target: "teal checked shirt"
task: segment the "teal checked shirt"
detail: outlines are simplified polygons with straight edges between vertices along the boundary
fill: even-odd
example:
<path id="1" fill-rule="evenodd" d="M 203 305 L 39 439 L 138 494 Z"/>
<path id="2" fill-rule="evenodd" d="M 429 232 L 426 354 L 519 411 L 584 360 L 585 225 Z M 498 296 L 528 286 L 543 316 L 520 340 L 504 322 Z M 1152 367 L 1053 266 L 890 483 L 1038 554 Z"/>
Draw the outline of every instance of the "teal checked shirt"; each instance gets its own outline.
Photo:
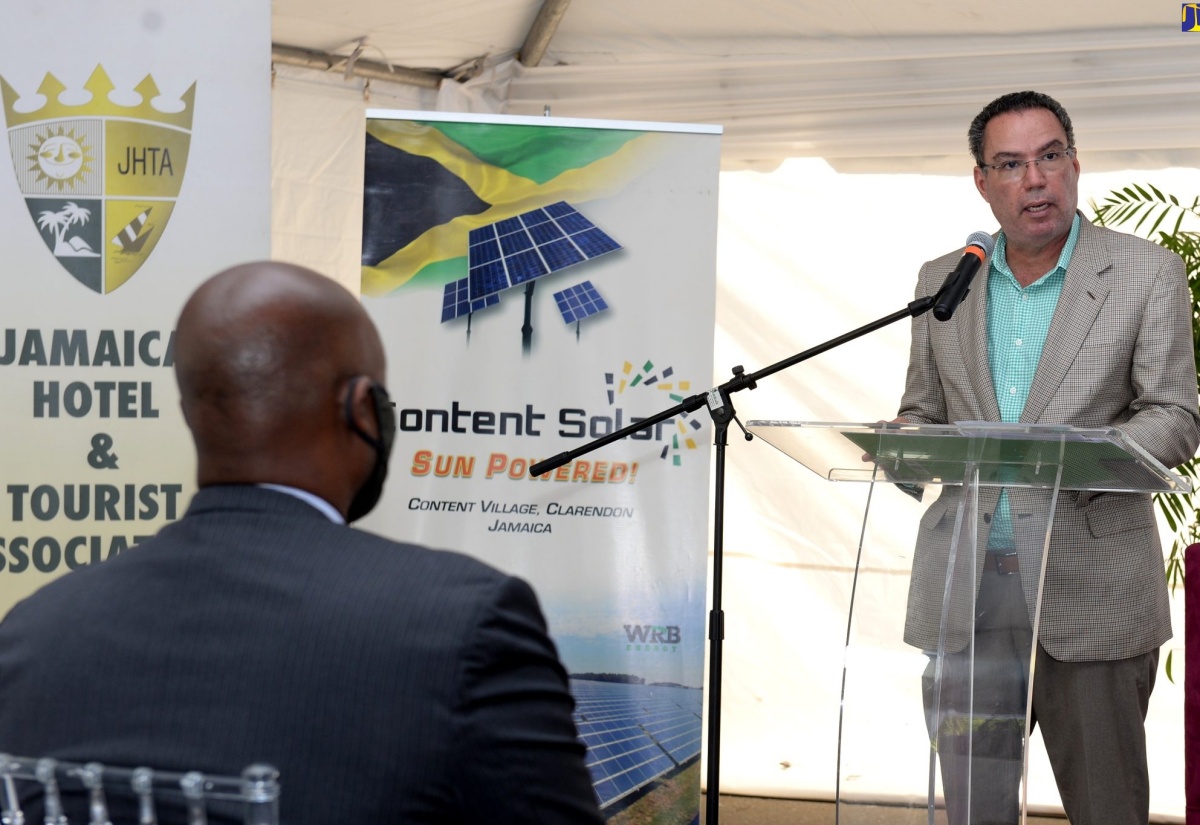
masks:
<path id="1" fill-rule="evenodd" d="M 987 312 L 989 365 L 1003 423 L 1019 423 L 1062 289 L 1068 264 L 1075 249 L 1079 233 L 1080 218 L 1077 214 L 1055 267 L 1028 287 L 1021 287 L 1006 260 L 1006 236 L 1000 233 L 991 261 L 987 289 Z M 1001 493 L 989 539 L 989 549 L 1013 548 L 1012 522 L 1006 492 Z"/>

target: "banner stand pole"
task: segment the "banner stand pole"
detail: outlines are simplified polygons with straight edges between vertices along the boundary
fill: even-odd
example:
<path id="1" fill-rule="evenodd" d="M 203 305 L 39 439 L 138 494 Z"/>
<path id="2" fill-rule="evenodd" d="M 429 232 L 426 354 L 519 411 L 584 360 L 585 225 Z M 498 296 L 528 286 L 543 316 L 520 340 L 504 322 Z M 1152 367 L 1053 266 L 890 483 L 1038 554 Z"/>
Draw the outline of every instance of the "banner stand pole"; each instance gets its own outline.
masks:
<path id="1" fill-rule="evenodd" d="M 724 626 L 722 603 L 725 455 L 729 422 L 734 421 L 743 432 L 747 441 L 754 439 L 737 420 L 730 396 L 734 392 L 755 389 L 759 380 L 902 319 L 916 317 L 930 310 L 946 287 L 945 283 L 937 294 L 913 300 L 903 309 L 748 375 L 741 366 L 732 367 L 733 379 L 702 394 L 691 395 L 672 407 L 603 436 L 575 449 L 531 465 L 529 471 L 531 478 L 543 475 L 581 456 L 669 419 L 707 407 L 714 426 L 714 444 L 716 448 L 716 471 L 714 495 L 714 525 L 712 603 L 709 614 L 709 666 L 707 716 L 708 730 L 707 750 L 706 825 L 719 825 L 719 760 L 721 705 L 722 657 Z"/>

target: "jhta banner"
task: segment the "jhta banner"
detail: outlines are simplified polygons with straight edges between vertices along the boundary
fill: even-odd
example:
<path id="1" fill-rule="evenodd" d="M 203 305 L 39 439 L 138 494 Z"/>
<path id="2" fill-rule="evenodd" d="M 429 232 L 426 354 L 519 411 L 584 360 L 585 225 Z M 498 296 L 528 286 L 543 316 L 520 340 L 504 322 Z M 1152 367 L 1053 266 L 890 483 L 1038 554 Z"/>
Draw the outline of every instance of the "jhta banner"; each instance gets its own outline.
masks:
<path id="1" fill-rule="evenodd" d="M 6 4 L 0 35 L 0 87 L 8 161 L 0 161 L 0 308 L 0 534 L 0 615 L 54 576 L 116 556 L 182 515 L 195 488 L 193 447 L 181 417 L 174 377 L 174 323 L 185 298 L 203 279 L 228 265 L 269 255 L 270 7 L 264 0 L 215 0 L 201 4 L 100 0 L 54 7 L 22 0 Z"/>

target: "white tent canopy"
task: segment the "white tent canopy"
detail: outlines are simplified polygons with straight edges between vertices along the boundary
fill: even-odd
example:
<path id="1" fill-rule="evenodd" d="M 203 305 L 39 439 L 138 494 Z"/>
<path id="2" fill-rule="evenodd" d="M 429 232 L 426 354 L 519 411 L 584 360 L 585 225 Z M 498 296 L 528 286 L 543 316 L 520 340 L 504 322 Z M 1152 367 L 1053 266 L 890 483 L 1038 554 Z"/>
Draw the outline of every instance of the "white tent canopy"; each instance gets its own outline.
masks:
<path id="1" fill-rule="evenodd" d="M 275 88 L 273 99 L 273 254 L 331 274 L 358 289 L 364 120 L 367 107 L 526 114 L 608 119 L 717 123 L 725 128 L 719 224 L 715 385 L 738 363 L 753 371 L 905 306 L 921 262 L 955 247 L 972 231 L 995 229 L 994 219 L 971 184 L 964 132 L 984 103 L 1007 91 L 1033 87 L 1057 97 L 1073 115 L 1084 173 L 1082 203 L 1117 186 L 1147 180 L 1188 199 L 1200 192 L 1200 170 L 1200 155 L 1200 36 L 1179 32 L 1176 3 L 1074 2 L 1059 4 L 860 0 L 842 4 L 795 1 L 576 0 L 565 9 L 539 62 L 519 59 L 542 5 L 540 0 L 445 0 L 436 4 L 371 0 L 274 0 Z M 832 555 L 826 537 L 855 527 L 843 514 L 862 513 L 858 490 L 822 482 L 767 446 L 730 439 L 723 605 L 726 611 L 721 791 L 818 799 L 832 796 L 841 655 L 851 559 Z M 773 377 L 735 401 L 742 419 L 871 420 L 893 416 L 902 384 L 909 328 L 902 323 Z M 1160 677 L 1150 710 L 1152 807 L 1156 820 L 1183 821 L 1182 686 Z M 1057 792 L 1040 748 L 1034 748 L 1029 800 L 1037 807 L 1057 805 Z M 1174 598 L 1176 638 L 1167 648 L 1182 651 L 1182 593 Z"/>
<path id="2" fill-rule="evenodd" d="M 790 156 L 822 157 L 841 170 L 958 172 L 966 162 L 964 128 L 981 104 L 1006 91 L 1033 87 L 1054 94 L 1072 112 L 1095 169 L 1200 165 L 1200 142 L 1195 101 L 1200 90 L 1199 36 L 1179 31 L 1179 4 L 1157 1 L 1141 5 L 1124 0 L 991 3 L 979 0 L 934 5 L 924 0 L 859 0 L 849 3 L 785 0 L 603 0 L 549 0 L 561 15 L 555 26 L 534 27 L 542 0 L 447 0 L 437 4 L 378 0 L 275 0 L 272 34 L 275 44 L 349 56 L 361 48 L 356 62 L 420 68 L 434 84 L 443 75 L 466 79 L 442 81 L 437 109 L 541 115 L 548 105 L 555 116 L 722 124 L 725 167 L 772 167 Z M 542 58 L 531 67 L 516 57 L 531 30 L 550 38 Z"/>

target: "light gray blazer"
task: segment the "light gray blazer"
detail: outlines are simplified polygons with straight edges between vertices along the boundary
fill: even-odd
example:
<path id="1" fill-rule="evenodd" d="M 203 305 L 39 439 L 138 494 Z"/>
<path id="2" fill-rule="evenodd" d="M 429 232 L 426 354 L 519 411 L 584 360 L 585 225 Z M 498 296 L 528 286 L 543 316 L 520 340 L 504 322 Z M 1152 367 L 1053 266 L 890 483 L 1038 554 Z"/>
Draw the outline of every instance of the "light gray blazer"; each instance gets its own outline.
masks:
<path id="1" fill-rule="evenodd" d="M 1167 467 L 1174 467 L 1196 454 L 1200 433 L 1190 294 L 1182 259 L 1152 242 L 1096 226 L 1084 219 L 1021 421 L 1082 427 L 1117 426 Z M 1062 493 L 1058 498 L 1045 578 L 1039 640 L 1051 656 L 1062 661 L 1116 660 L 1149 652 L 1172 636 L 1162 550 L 1149 495 L 1104 493 L 1095 497 Z M 950 321 L 938 322 L 927 313 L 913 320 L 910 359 L 899 415 L 915 422 L 938 424 L 969 420 L 1001 421 L 988 359 L 986 267 Z M 946 487 L 923 517 L 915 554 L 905 631 L 905 642 L 927 649 L 936 649 L 949 539 L 962 487 Z M 1031 510 L 1048 510 L 1049 495 L 1027 490 L 1009 490 L 1027 605 L 1033 610 L 1040 543 L 1022 540 L 1021 528 Z M 933 295 L 962 255 L 957 251 L 923 265 L 915 295 Z M 978 548 L 981 557 L 999 490 L 986 487 L 981 493 Z M 965 646 L 966 637 L 950 640 L 951 650 Z"/>

